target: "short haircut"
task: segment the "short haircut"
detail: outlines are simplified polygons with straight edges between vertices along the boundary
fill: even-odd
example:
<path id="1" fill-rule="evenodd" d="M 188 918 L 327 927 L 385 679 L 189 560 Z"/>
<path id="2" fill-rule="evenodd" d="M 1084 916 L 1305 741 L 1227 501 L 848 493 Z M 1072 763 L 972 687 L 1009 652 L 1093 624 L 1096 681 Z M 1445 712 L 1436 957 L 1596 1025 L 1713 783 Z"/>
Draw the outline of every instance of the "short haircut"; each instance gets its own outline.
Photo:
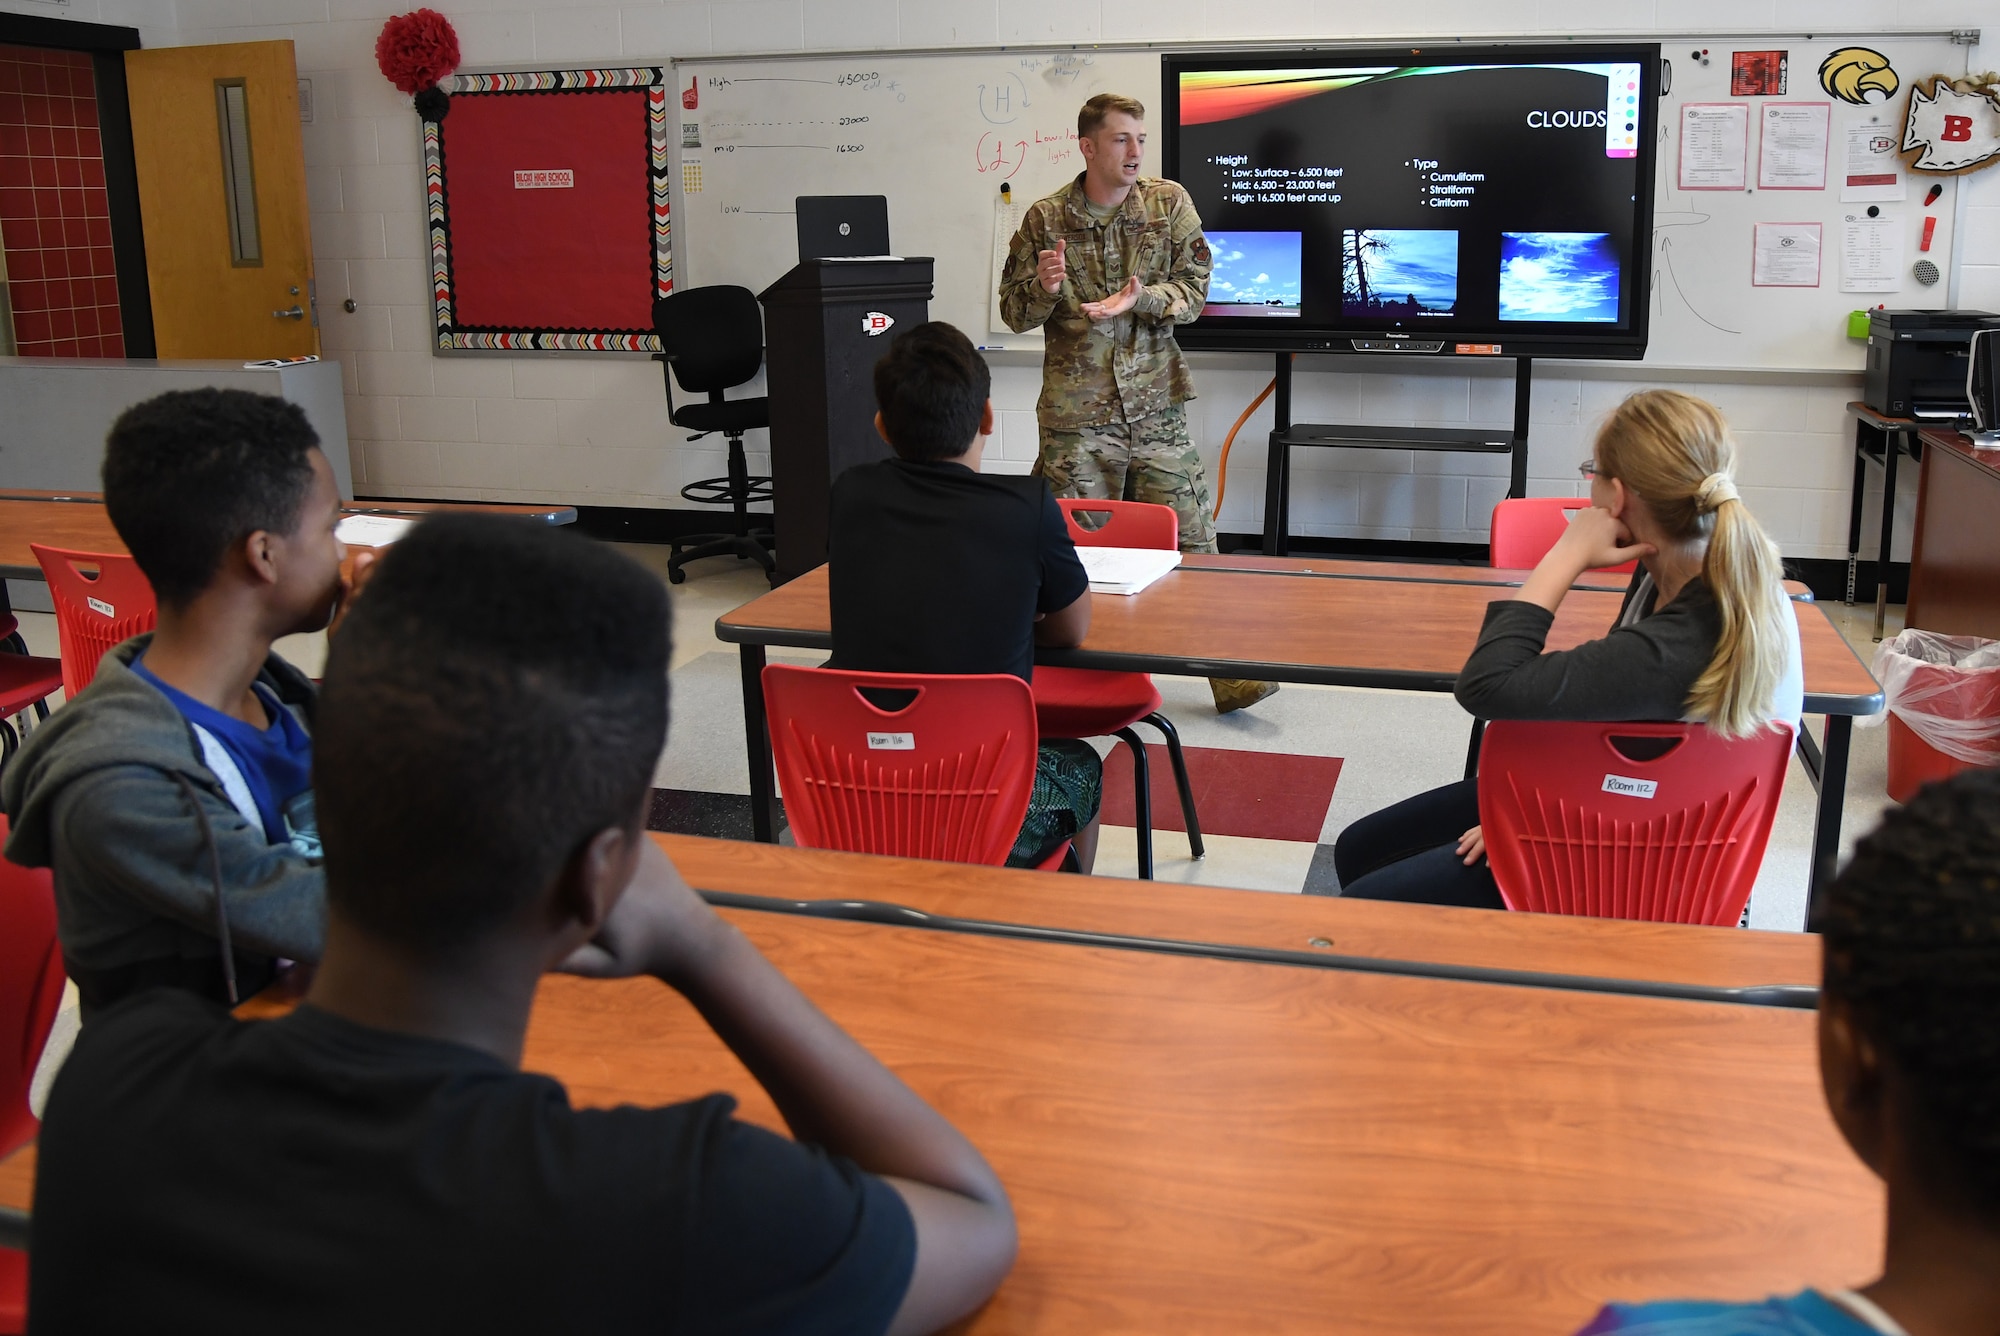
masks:
<path id="1" fill-rule="evenodd" d="M 102 476 L 107 515 L 164 606 L 183 607 L 210 586 L 227 550 L 257 531 L 294 534 L 313 478 L 309 454 L 320 442 L 300 406 L 277 397 L 233 389 L 206 388 L 166 393 L 131 407 L 118 418 L 107 439 Z"/>
<path id="2" fill-rule="evenodd" d="M 1880 1047 L 1907 1082 L 1919 1121 L 1915 1145 L 1906 1146 L 1941 1199 L 1960 1202 L 1990 1226 L 2000 1226 L 2000 772 L 1975 769 L 1922 789 L 1905 807 L 1888 811 L 1831 886 L 1822 919 L 1825 993 L 1848 1004 L 1857 1026 Z"/>
<path id="3" fill-rule="evenodd" d="M 390 549 L 331 642 L 315 730 L 314 780 L 331 907 L 377 939 L 438 955 L 472 943 L 532 903 L 572 855 L 603 828 L 632 826 L 649 789 L 666 730 L 669 612 L 664 583 L 624 555 L 591 539 L 499 515 L 449 514 L 431 516 Z"/>
<path id="4" fill-rule="evenodd" d="M 1121 112 L 1143 122 L 1146 114 L 1143 103 L 1130 96 L 1113 93 L 1101 93 L 1088 100 L 1079 111 L 1077 123 L 1078 138 L 1088 138 L 1100 128 L 1111 113 Z"/>
<path id="5" fill-rule="evenodd" d="M 898 336 L 874 368 L 874 387 L 884 429 L 897 456 L 917 462 L 953 459 L 963 455 L 977 438 L 991 386 L 991 371 L 968 338 L 951 324 L 936 321 L 919 325 Z"/>

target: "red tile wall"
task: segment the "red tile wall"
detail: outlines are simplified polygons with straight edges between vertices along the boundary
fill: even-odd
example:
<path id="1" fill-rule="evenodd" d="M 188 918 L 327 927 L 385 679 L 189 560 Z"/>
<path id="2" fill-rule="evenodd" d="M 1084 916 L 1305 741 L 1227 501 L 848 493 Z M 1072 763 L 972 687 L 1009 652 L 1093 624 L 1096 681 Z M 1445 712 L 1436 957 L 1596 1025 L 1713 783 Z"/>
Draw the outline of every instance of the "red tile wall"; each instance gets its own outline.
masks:
<path id="1" fill-rule="evenodd" d="M 25 356 L 123 357 L 124 351 L 91 58 L 83 53 L 0 45 L 0 243 L 4 248 L 18 354 Z"/>

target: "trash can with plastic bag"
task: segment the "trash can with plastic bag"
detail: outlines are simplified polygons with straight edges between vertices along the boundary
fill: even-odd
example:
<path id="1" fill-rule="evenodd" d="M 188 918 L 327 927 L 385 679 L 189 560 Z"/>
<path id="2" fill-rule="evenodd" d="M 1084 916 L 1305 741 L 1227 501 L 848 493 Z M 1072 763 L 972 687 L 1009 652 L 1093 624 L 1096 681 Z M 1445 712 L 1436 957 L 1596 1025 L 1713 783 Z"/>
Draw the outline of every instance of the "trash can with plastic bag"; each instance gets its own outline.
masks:
<path id="1" fill-rule="evenodd" d="M 1895 801 L 1907 801 L 1922 785 L 1966 769 L 2000 765 L 2000 641 L 1909 629 L 1881 643 L 1875 654 L 1872 671 L 1884 690 L 1889 731 L 1887 792 Z M 1883 715 L 1862 720 L 1863 724 L 1878 723 Z"/>

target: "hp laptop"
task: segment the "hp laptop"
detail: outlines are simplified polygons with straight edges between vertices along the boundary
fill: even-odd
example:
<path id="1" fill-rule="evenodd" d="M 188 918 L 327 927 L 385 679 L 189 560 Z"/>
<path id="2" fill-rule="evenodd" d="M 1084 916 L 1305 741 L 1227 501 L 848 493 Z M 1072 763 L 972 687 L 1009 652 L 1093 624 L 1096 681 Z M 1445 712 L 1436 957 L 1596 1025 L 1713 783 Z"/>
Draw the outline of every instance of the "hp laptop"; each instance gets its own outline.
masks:
<path id="1" fill-rule="evenodd" d="M 886 196 L 800 196 L 795 200 L 799 260 L 888 255 L 890 250 Z"/>

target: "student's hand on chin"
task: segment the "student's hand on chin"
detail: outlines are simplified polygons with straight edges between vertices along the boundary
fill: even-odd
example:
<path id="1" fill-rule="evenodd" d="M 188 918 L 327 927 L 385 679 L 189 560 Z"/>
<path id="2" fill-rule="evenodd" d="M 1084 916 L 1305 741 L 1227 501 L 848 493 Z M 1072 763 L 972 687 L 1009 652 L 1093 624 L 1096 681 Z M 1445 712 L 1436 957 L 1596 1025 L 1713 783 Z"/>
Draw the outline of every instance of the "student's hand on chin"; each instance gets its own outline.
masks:
<path id="1" fill-rule="evenodd" d="M 380 554 L 374 548 L 361 548 L 354 551 L 347 568 L 342 574 L 335 610 L 327 628 L 328 635 L 336 633 L 354 601 L 371 577 L 378 563 Z"/>
<path id="2" fill-rule="evenodd" d="M 1564 548 L 1585 569 L 1618 565 L 1653 554 L 1656 550 L 1652 544 L 1635 543 L 1626 525 L 1603 508 L 1593 506 L 1575 510 L 1557 546 Z"/>
<path id="3" fill-rule="evenodd" d="M 576 950 L 558 966 L 559 971 L 601 978 L 618 978 L 651 974 L 673 985 L 684 979 L 727 926 L 687 884 L 655 841 L 642 835 L 642 848 L 633 878 L 592 941 Z"/>

